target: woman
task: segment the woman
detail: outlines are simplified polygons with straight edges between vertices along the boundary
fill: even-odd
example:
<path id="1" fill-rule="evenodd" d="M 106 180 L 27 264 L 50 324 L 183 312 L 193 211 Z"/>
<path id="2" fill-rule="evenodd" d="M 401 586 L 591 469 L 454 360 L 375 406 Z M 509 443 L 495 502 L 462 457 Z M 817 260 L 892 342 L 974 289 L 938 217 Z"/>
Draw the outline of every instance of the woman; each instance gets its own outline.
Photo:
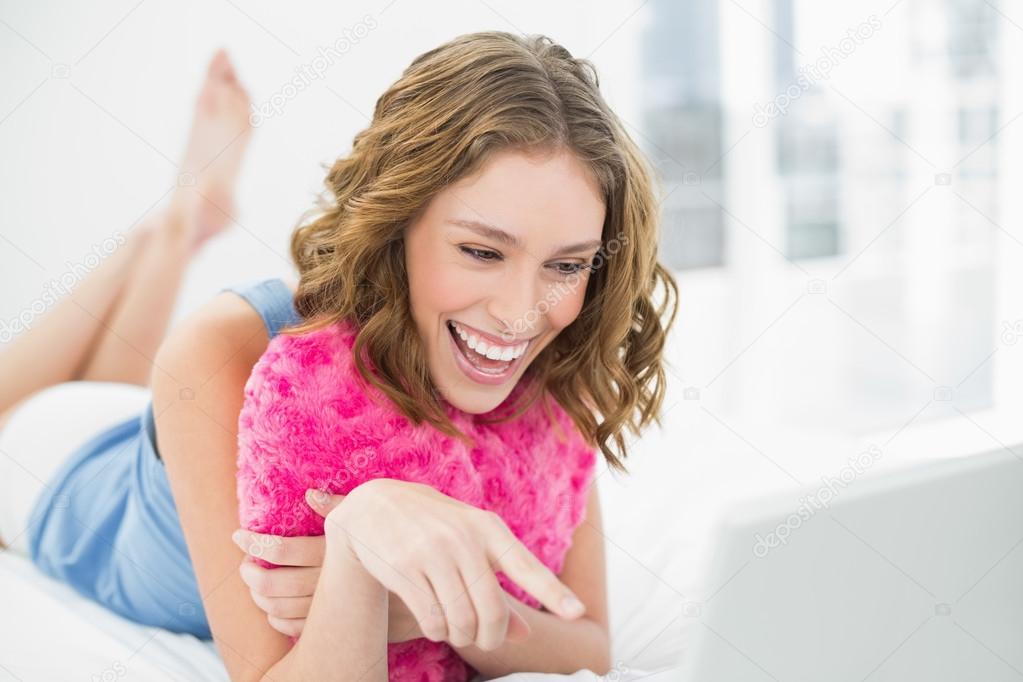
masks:
<path id="1" fill-rule="evenodd" d="M 241 533 L 237 544 L 284 568 L 258 571 L 229 540 L 239 520 L 236 490 L 238 421 L 249 376 L 281 327 L 341 319 L 356 320 L 379 388 L 409 420 L 449 433 L 442 403 L 469 415 L 487 414 L 504 404 L 524 376 L 536 379 L 612 466 L 623 466 L 626 426 L 636 433 L 656 416 L 665 390 L 661 351 L 675 312 L 675 282 L 656 261 L 656 203 L 644 161 L 602 99 L 591 67 L 547 39 L 485 33 L 463 36 L 420 56 L 378 101 L 372 122 L 326 178 L 331 200 L 317 218 L 295 232 L 291 249 L 301 276 L 295 289 L 274 279 L 219 294 L 160 341 L 182 272 L 195 248 L 226 225 L 232 187 L 248 132 L 243 116 L 249 103 L 222 53 L 215 58 L 202 93 L 183 169 L 198 181 L 179 190 L 161 224 L 136 235 L 34 327 L 0 354 L 0 405 L 10 420 L 0 445 L 16 443 L 35 415 L 60 413 L 67 386 L 105 392 L 110 382 L 151 383 L 151 406 L 140 388 L 108 420 L 115 420 L 65 462 L 24 465 L 49 486 L 3 511 L 0 533 L 10 544 L 26 534 L 35 563 L 127 617 L 201 635 L 208 626 L 233 679 L 387 679 L 387 643 L 417 636 L 450 643 L 471 667 L 487 676 L 523 671 L 608 670 L 610 662 L 597 486 L 587 488 L 586 522 L 576 528 L 557 578 L 496 516 L 407 481 L 380 479 L 360 485 L 342 500 L 310 500 L 326 518 L 323 537 L 266 539 Z M 474 579 L 500 569 L 548 610 L 531 609 Z M 454 557 L 440 563 L 410 549 L 425 538 L 447 538 Z M 420 579 L 431 601 L 403 588 L 395 568 Z M 564 605 L 575 595 L 583 608 Z"/>

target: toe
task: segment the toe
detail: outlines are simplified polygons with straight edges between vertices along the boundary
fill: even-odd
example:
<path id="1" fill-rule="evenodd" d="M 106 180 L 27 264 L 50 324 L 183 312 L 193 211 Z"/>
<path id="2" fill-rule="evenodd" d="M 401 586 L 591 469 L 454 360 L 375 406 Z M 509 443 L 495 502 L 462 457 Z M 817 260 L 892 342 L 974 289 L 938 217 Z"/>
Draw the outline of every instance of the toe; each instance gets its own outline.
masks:
<path id="1" fill-rule="evenodd" d="M 208 73 L 211 78 L 215 78 L 219 80 L 234 80 L 234 74 L 232 66 L 225 50 L 221 48 L 218 49 L 209 63 L 208 69 Z"/>

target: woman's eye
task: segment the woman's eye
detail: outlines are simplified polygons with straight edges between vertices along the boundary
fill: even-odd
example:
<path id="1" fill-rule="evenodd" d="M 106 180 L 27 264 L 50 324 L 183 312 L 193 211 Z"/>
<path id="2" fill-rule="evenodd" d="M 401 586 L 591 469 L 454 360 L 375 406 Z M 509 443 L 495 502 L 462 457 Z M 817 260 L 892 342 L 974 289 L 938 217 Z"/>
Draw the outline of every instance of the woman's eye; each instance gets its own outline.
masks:
<path id="1" fill-rule="evenodd" d="M 482 249 L 460 245 L 459 249 L 464 253 L 476 260 L 486 262 L 494 262 L 502 259 L 501 253 L 487 249 Z M 589 263 L 583 263 L 561 262 L 549 266 L 554 269 L 555 273 L 561 276 L 568 276 L 582 272 L 584 270 L 593 268 Z"/>
<path id="2" fill-rule="evenodd" d="M 475 259 L 488 262 L 499 259 L 499 254 L 493 251 L 482 249 L 478 249 L 465 246 L 458 247 L 464 252 Z"/>
<path id="3" fill-rule="evenodd" d="M 575 263 L 563 262 L 554 264 L 556 272 L 561 275 L 570 275 L 577 274 L 590 267 L 588 264 L 582 263 Z"/>

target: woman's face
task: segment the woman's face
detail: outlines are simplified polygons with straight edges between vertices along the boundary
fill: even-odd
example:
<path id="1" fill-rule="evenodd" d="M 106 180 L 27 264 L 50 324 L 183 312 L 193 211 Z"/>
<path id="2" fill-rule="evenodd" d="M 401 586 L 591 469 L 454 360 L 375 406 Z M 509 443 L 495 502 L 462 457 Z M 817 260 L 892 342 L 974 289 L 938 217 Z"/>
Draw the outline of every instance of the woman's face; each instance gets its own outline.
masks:
<path id="1" fill-rule="evenodd" d="M 589 271 L 586 267 L 600 248 L 605 209 L 599 188 L 584 164 L 567 149 L 539 156 L 508 149 L 492 156 L 479 172 L 441 190 L 407 229 L 404 238 L 412 315 L 420 335 L 434 384 L 448 403 L 463 411 L 480 415 L 502 404 L 530 363 L 581 312 Z"/>

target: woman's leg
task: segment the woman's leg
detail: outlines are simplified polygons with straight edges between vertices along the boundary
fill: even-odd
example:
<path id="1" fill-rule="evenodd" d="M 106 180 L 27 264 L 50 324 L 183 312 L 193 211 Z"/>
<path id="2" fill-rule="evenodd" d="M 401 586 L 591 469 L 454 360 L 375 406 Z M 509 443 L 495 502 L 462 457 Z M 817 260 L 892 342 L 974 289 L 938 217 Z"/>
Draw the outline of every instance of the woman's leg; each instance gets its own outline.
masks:
<path id="1" fill-rule="evenodd" d="M 132 266 L 126 277 L 112 310 L 95 336 L 85 359 L 74 379 L 79 380 L 118 382 L 147 385 L 155 354 L 164 336 L 191 253 L 188 240 L 177 232 L 174 217 L 168 213 L 161 216 L 157 225 L 146 238 L 134 255 Z"/>
<path id="2" fill-rule="evenodd" d="M 212 59 L 196 104 L 195 114 L 181 172 L 186 181 L 175 192 L 168 209 L 145 225 L 133 230 L 124 244 L 83 280 L 68 297 L 60 301 L 31 327 L 0 350 L 0 429 L 10 409 L 39 390 L 58 383 L 75 380 L 118 381 L 147 386 L 157 348 L 162 341 L 187 264 L 204 242 L 228 226 L 233 208 L 233 190 L 240 163 L 250 135 L 249 100 L 225 54 L 220 50 Z"/>
<path id="3" fill-rule="evenodd" d="M 206 240 L 225 229 L 232 221 L 234 188 L 241 161 L 251 133 L 249 119 L 250 101 L 225 54 L 220 50 L 211 61 L 197 101 L 194 118 L 180 176 L 189 180 L 176 190 L 162 225 L 153 231 L 149 242 L 139 255 L 108 327 L 100 331 L 97 346 L 83 370 L 81 379 L 127 382 L 147 386 L 152 371 L 161 371 L 154 363 L 155 354 L 165 335 L 184 273 L 192 257 Z"/>
<path id="4" fill-rule="evenodd" d="M 208 239 L 226 228 L 232 220 L 234 184 L 251 131 L 249 120 L 249 100 L 225 54 L 220 50 L 211 61 L 197 103 L 180 176 L 188 179 L 175 192 L 167 209 L 129 232 L 128 239 L 75 287 L 74 291 L 51 308 L 33 326 L 0 349 L 0 432 L 15 408 L 41 390 L 60 383 L 79 380 L 134 383 L 146 387 L 151 372 L 160 370 L 152 364 L 175 304 L 180 283 L 192 257 Z M 10 454 L 0 451 L 0 463 L 26 473 L 31 462 L 16 462 Z M 14 483 L 3 476 L 0 484 Z"/>
<path id="5" fill-rule="evenodd" d="M 136 255 L 149 236 L 147 228 L 141 227 L 129 233 L 124 244 L 84 278 L 70 293 L 42 315 L 31 327 L 5 345 L 0 351 L 0 412 L 6 411 L 36 391 L 57 383 L 74 380 L 88 360 L 90 348 L 110 314 L 125 281 L 129 278 Z"/>

